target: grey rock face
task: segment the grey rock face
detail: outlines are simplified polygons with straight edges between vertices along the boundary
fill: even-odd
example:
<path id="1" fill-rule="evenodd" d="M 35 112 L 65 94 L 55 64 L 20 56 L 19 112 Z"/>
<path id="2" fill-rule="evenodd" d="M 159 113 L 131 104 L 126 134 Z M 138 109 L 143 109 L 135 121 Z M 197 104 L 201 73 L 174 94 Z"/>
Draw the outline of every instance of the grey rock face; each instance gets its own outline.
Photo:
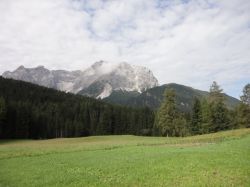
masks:
<path id="1" fill-rule="evenodd" d="M 81 73 L 80 71 L 70 72 L 71 71 L 58 70 L 54 71 L 54 70 L 51 71 L 47 69 L 42 66 L 39 66 L 35 68 L 26 68 L 23 66 L 18 67 L 15 71 L 11 72 L 8 71 L 3 73 L 3 77 L 8 78 L 29 82 L 43 86 L 56 89 L 59 90 L 69 92 L 71 91 L 75 80 Z"/>
<path id="2" fill-rule="evenodd" d="M 90 67 L 83 71 L 76 71 L 54 70 L 51 71 L 42 66 L 39 66 L 35 68 L 26 68 L 23 66 L 21 66 L 12 72 L 6 71 L 8 72 L 3 73 L 3 77 L 10 78 L 18 80 L 22 80 L 28 82 L 67 92 L 78 93 L 92 97 L 101 98 L 101 99 L 107 97 L 111 94 L 113 90 L 117 90 L 136 91 L 141 92 L 147 89 L 154 87 L 158 85 L 158 81 L 150 70 L 144 67 L 131 65 L 125 62 L 119 63 L 112 63 L 101 61 L 95 63 Z"/>

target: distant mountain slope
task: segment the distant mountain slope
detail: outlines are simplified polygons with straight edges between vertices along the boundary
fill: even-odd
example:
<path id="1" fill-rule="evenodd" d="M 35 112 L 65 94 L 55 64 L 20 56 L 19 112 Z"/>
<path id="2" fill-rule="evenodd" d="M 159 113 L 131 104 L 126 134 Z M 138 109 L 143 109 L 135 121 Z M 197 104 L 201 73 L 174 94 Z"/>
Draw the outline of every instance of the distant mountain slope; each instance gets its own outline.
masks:
<path id="1" fill-rule="evenodd" d="M 98 98 L 104 98 L 108 96 L 115 90 L 121 90 L 142 92 L 150 88 L 154 87 L 158 85 L 158 81 L 150 70 L 144 67 L 131 65 L 125 62 L 115 63 L 111 63 L 103 61 L 100 61 L 95 63 L 90 67 L 83 71 L 79 70 L 77 71 L 49 70 L 42 66 L 39 66 L 35 68 L 26 68 L 23 66 L 21 66 L 12 72 L 6 71 L 8 72 L 3 73 L 3 77 L 7 78 L 11 78 L 17 80 L 21 80 L 32 83 L 59 90 L 68 92 L 77 93 L 91 97 Z"/>
<path id="2" fill-rule="evenodd" d="M 203 97 L 207 97 L 209 93 L 205 91 L 198 90 L 190 87 L 178 84 L 172 83 L 168 84 L 167 84 L 149 89 L 144 92 L 140 94 L 132 94 L 124 92 L 124 93 L 118 92 L 120 93 L 112 94 L 107 98 L 103 99 L 108 102 L 113 103 L 124 105 L 133 106 L 146 106 L 153 109 L 157 109 L 160 105 L 163 99 L 163 94 L 165 90 L 165 89 L 170 88 L 174 89 L 176 92 L 177 102 L 178 108 L 182 111 L 191 111 L 194 97 L 200 98 L 201 99 Z M 240 102 L 237 99 L 232 97 L 225 94 L 226 102 L 225 100 L 226 104 L 229 108 L 232 108 L 238 104 Z M 116 95 L 121 95 L 123 98 L 123 100 L 115 99 L 119 96 Z"/>
<path id="3" fill-rule="evenodd" d="M 136 97 L 140 96 L 140 93 L 135 91 L 134 92 L 130 91 L 131 92 L 127 91 L 121 90 L 115 90 L 117 91 L 113 91 L 109 97 L 103 99 L 103 101 L 104 101 L 115 104 L 135 106 L 139 106 L 139 104 L 137 105 L 133 105 L 133 101 Z"/>

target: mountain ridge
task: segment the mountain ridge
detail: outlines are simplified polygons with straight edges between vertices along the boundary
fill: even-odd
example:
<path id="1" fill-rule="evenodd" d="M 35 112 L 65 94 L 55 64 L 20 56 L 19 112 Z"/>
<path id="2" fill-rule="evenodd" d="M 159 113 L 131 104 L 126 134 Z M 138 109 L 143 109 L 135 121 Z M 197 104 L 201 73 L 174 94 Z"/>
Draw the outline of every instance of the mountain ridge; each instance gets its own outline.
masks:
<path id="1" fill-rule="evenodd" d="M 149 88 L 154 87 L 158 85 L 158 81 L 153 74 L 152 71 L 145 67 L 139 66 L 131 65 L 125 62 L 116 63 L 112 63 L 104 61 L 98 61 L 85 70 L 68 71 L 64 70 L 51 70 L 47 69 L 43 66 L 38 66 L 34 68 L 26 68 L 22 65 L 12 72 L 7 71 L 3 73 L 3 77 L 7 78 L 11 78 L 17 80 L 21 80 L 32 83 L 66 92 L 79 93 L 88 96 L 102 99 L 110 95 L 113 90 L 121 89 L 129 91 L 135 91 L 142 92 Z M 95 89 L 99 92 L 93 94 L 91 91 L 96 84 L 103 89 Z"/>

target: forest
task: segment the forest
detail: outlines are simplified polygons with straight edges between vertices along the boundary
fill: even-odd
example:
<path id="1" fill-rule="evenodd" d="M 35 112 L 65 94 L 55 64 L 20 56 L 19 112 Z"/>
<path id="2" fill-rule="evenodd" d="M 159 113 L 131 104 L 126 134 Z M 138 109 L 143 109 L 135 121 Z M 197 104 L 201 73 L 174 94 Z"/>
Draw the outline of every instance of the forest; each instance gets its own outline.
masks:
<path id="1" fill-rule="evenodd" d="M 74 137 L 96 135 L 124 134 L 145 135 L 149 134 L 154 124 L 154 112 L 147 108 L 135 108 L 111 105 L 98 100 L 78 95 L 62 92 L 21 81 L 7 79 L 0 77 L 0 137 L 6 139 L 19 138 L 42 139 L 65 137 Z"/>
<path id="2" fill-rule="evenodd" d="M 250 84 L 248 84 L 243 88 L 243 92 L 240 98 L 241 100 L 239 105 L 232 109 L 228 108 L 225 103 L 225 96 L 223 93 L 223 89 L 214 81 L 210 87 L 209 93 L 208 97 L 204 97 L 201 99 L 194 97 L 193 102 L 192 111 L 189 113 L 184 113 L 177 110 L 176 103 L 176 92 L 172 89 L 166 89 L 164 95 L 164 100 L 161 105 L 156 114 L 155 123 L 155 129 L 157 130 L 157 134 L 164 136 L 182 136 L 203 134 L 212 133 L 220 131 L 233 129 L 250 127 Z"/>
<path id="3" fill-rule="evenodd" d="M 233 109 L 229 109 L 225 106 L 222 90 L 219 85 L 215 82 L 211 85 L 209 97 L 201 99 L 194 98 L 194 100 L 192 112 L 186 113 L 178 111 L 176 104 L 175 92 L 170 89 L 165 90 L 164 99 L 160 108 L 156 111 L 146 108 L 135 108 L 110 104 L 95 99 L 63 92 L 25 82 L 0 77 L 0 138 L 5 139 L 43 139 L 63 137 L 75 137 L 95 135 L 117 135 L 121 134 L 165 136 L 185 136 L 208 133 L 237 128 L 250 127 L 250 107 L 249 100 L 250 85 L 248 84 L 244 87 L 240 105 Z"/>

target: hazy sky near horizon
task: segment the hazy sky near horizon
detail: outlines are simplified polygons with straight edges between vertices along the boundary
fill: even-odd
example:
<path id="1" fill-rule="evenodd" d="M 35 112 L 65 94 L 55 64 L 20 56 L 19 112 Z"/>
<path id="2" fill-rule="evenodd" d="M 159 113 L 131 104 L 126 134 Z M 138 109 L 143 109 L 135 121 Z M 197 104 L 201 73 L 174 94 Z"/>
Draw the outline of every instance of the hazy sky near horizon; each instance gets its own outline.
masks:
<path id="1" fill-rule="evenodd" d="M 191 86 L 198 89 L 208 90 L 213 80 L 217 81 L 228 94 L 237 97 L 241 94 L 243 86 L 250 82 L 250 0 L 245 0 L 0 0 L 0 74 L 7 70 L 14 70 L 19 66 L 32 67 L 43 65 L 50 69 L 64 69 L 69 70 L 84 69 L 99 60 L 118 62 L 125 61 L 131 64 L 145 66 L 151 69 L 161 84 L 174 82 Z"/>

